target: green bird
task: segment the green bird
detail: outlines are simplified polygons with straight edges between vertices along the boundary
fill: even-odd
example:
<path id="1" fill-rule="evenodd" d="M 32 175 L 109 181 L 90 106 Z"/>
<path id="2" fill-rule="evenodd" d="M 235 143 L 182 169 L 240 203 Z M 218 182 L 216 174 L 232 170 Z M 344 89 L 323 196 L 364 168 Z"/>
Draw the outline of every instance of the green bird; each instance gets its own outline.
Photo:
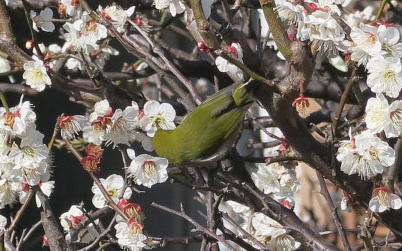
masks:
<path id="1" fill-rule="evenodd" d="M 178 127 L 173 130 L 163 130 L 158 128 L 153 139 L 153 147 L 156 153 L 161 157 L 167 158 L 170 162 L 178 166 L 207 166 L 223 158 L 228 151 L 234 146 L 238 139 L 241 131 L 245 115 L 252 102 L 252 93 L 255 85 L 253 80 L 236 86 L 235 84 L 219 91 L 193 110 Z"/>

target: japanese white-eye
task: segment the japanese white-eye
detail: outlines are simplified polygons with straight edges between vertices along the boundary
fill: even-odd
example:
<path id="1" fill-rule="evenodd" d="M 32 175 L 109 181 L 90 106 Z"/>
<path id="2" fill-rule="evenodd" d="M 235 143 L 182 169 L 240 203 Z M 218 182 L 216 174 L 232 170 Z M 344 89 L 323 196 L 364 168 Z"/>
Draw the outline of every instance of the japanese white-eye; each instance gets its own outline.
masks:
<path id="1" fill-rule="evenodd" d="M 178 127 L 173 130 L 164 130 L 158 128 L 153 139 L 153 147 L 156 153 L 160 156 L 166 158 L 172 163 L 178 166 L 199 166 L 210 165 L 216 161 L 222 159 L 225 155 L 236 143 L 242 128 L 244 118 L 246 113 L 252 102 L 252 91 L 255 85 L 253 80 L 236 86 L 235 84 L 219 91 L 193 110 Z"/>

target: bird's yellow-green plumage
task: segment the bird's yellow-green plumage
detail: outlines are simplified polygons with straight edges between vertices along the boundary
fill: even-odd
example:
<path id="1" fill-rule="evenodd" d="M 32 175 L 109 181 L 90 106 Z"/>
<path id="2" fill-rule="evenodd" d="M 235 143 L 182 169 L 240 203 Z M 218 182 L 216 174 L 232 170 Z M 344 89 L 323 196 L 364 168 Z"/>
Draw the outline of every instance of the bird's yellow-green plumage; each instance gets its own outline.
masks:
<path id="1" fill-rule="evenodd" d="M 222 158 L 231 148 L 235 143 L 241 130 L 245 114 L 252 102 L 252 87 L 249 82 L 235 87 L 235 90 L 232 86 L 219 91 L 191 112 L 186 118 L 176 129 L 168 131 L 158 129 L 153 139 L 153 148 L 159 156 L 167 158 L 170 162 L 180 166 L 183 165 L 206 165 Z"/>

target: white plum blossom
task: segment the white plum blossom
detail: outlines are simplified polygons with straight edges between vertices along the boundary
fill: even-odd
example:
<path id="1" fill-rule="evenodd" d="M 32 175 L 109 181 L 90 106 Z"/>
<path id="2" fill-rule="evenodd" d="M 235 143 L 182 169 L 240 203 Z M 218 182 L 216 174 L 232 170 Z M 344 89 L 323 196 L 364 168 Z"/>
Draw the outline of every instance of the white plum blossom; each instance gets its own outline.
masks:
<path id="1" fill-rule="evenodd" d="M 257 188 L 269 195 L 274 199 L 279 202 L 290 203 L 290 205 L 294 205 L 294 194 L 298 189 L 300 185 L 297 179 L 296 175 L 295 168 L 286 168 L 278 163 L 274 163 L 267 166 L 268 165 L 263 164 L 259 164 L 257 171 L 253 171 L 251 174 L 251 178 L 252 178 Z"/>
<path id="2" fill-rule="evenodd" d="M 66 38 L 66 42 L 65 46 L 72 50 L 79 51 L 83 50 L 87 53 L 89 53 L 97 49 L 98 45 L 95 43 L 88 43 L 85 39 L 81 34 L 79 30 L 75 28 L 74 24 L 68 22 L 63 25 L 63 28 L 67 31 L 64 35 L 65 40 Z"/>
<path id="3" fill-rule="evenodd" d="M 368 5 L 360 12 L 361 11 L 356 11 L 352 13 L 345 15 L 345 20 L 347 24 L 351 27 L 359 27 L 360 24 L 364 23 L 364 21 L 375 21 L 375 15 L 373 15 L 374 8 L 370 5 Z"/>
<path id="4" fill-rule="evenodd" d="M 139 121 L 140 128 L 146 132 L 148 136 L 153 137 L 158 127 L 164 130 L 172 130 L 176 128 L 175 123 L 174 125 L 174 120 L 176 116 L 176 112 L 171 104 L 165 103 L 160 104 L 160 103 L 154 100 L 150 100 L 145 103 L 143 113 L 139 115 L 142 116 Z"/>
<path id="5" fill-rule="evenodd" d="M 179 0 L 154 0 L 155 8 L 159 10 L 163 10 L 169 8 L 169 10 L 171 14 L 173 17 L 184 12 L 185 10 L 185 5 L 183 1 Z"/>
<path id="6" fill-rule="evenodd" d="M 349 140 L 345 140 L 341 142 L 341 146 L 338 150 L 337 160 L 341 162 L 341 170 L 349 175 L 357 174 L 364 179 L 369 179 L 383 172 L 384 167 L 391 166 L 395 161 L 395 152 L 388 144 L 376 136 L 372 134 L 367 130 L 353 137 Z"/>
<path id="7" fill-rule="evenodd" d="M 402 206 L 402 202 L 401 198 L 397 195 L 391 192 L 387 187 L 383 186 L 376 188 L 373 193 L 374 197 L 373 196 L 369 202 L 369 208 L 374 212 L 382 213 L 383 212 L 390 209 L 399 210 Z"/>
<path id="8" fill-rule="evenodd" d="M 37 13 L 31 9 L 30 16 L 33 22 L 33 29 L 38 32 L 40 27 L 43 31 L 49 32 L 53 32 L 55 30 L 55 26 L 54 25 L 51 21 L 53 16 L 53 12 L 50 8 L 46 7 L 45 9 L 41 11 L 39 15 L 37 15 Z"/>
<path id="9" fill-rule="evenodd" d="M 400 92 L 402 88 L 402 66 L 399 58 L 384 58 L 380 55 L 369 60 L 367 64 L 367 69 L 369 74 L 367 78 L 367 84 L 373 92 L 378 93 L 384 92 L 388 96 L 392 98 L 398 97 Z"/>
<path id="10" fill-rule="evenodd" d="M 365 119 L 367 127 L 371 133 L 378 133 L 384 131 L 387 138 L 395 137 L 399 137 L 402 132 L 402 101 L 396 100 L 389 105 L 387 99 L 380 93 L 374 98 L 370 98 L 367 103 L 366 108 L 366 117 Z"/>
<path id="11" fill-rule="evenodd" d="M 341 210 L 349 212 L 352 212 L 353 210 L 350 199 L 350 198 L 346 196 L 344 197 L 343 197 L 340 203 L 340 206 Z"/>
<path id="12" fill-rule="evenodd" d="M 30 61 L 26 62 L 23 66 L 24 70 L 23 77 L 26 81 L 26 84 L 40 92 L 44 90 L 47 84 L 49 87 L 52 83 L 50 78 L 48 75 L 47 70 L 42 60 L 37 60 L 35 61 Z"/>
<path id="13" fill-rule="evenodd" d="M 7 225 L 7 218 L 2 215 L 0 215 L 0 235 L 4 233 L 6 225 Z"/>
<path id="14" fill-rule="evenodd" d="M 118 30 L 116 31 L 123 32 L 124 30 L 124 25 L 129 17 L 133 14 L 135 10 L 135 6 L 133 6 L 126 10 L 123 10 L 121 6 L 114 4 L 115 5 L 108 6 L 103 9 L 100 5 L 98 10 L 101 15 L 106 19 L 111 22 L 113 26 Z"/>
<path id="15" fill-rule="evenodd" d="M 13 164 L 10 160 L 9 165 L 12 165 L 8 167 L 7 168 L 4 164 L 6 163 L 1 163 L 2 168 L 1 169 L 0 174 L 1 172 L 0 181 L 0 209 L 5 207 L 5 206 L 13 203 L 18 200 L 17 199 L 18 193 L 22 188 L 21 183 L 16 181 L 12 178 L 10 174 L 12 167 Z"/>
<path id="16" fill-rule="evenodd" d="M 0 215 L 0 235 L 1 235 L 5 232 L 7 223 L 7 218 L 2 215 Z"/>
<path id="17" fill-rule="evenodd" d="M 336 15 L 341 15 L 341 12 L 337 5 L 341 4 L 344 1 L 342 0 L 318 0 L 317 5 L 317 7 L 328 12 L 332 14 L 333 13 L 338 14 Z"/>
<path id="18" fill-rule="evenodd" d="M 136 126 L 136 122 L 135 118 L 139 112 L 139 108 L 137 103 L 133 101 L 131 106 L 126 107 L 124 111 L 117 109 L 113 114 L 111 118 L 111 125 L 107 129 L 104 138 L 106 141 L 111 142 L 115 145 L 120 144 L 124 144 L 129 145 L 129 135 Z"/>
<path id="19" fill-rule="evenodd" d="M 17 6 L 21 4 L 21 0 L 5 0 L 5 4 L 9 7 L 13 9 L 15 9 L 19 7 Z"/>
<path id="20" fill-rule="evenodd" d="M 43 54 L 56 54 L 61 52 L 62 50 L 62 48 L 57 44 L 51 44 L 48 46 L 42 43 L 41 42 L 38 46 L 40 50 Z M 33 50 L 34 54 L 37 54 L 36 48 L 34 46 Z"/>
<path id="21" fill-rule="evenodd" d="M 184 2 L 180 0 L 170 0 L 169 3 L 169 10 L 171 14 L 173 17 L 184 12 L 186 7 L 185 6 Z M 161 0 L 157 0 L 154 2 L 159 1 Z"/>
<path id="22" fill-rule="evenodd" d="M 3 73 L 11 70 L 10 63 L 8 60 L 2 57 L 0 57 L 0 73 Z"/>
<path id="23" fill-rule="evenodd" d="M 388 57 L 395 57 L 399 58 L 402 57 L 402 43 L 399 43 L 400 38 L 400 34 L 398 30 L 394 27 L 386 27 L 385 25 L 381 25 L 378 29 L 378 34 L 380 41 L 382 44 L 382 52 L 383 56 Z"/>
<path id="24" fill-rule="evenodd" d="M 8 111 L 4 108 L 0 106 L 0 131 L 12 137 L 18 136 L 22 136 L 26 134 L 26 132 L 35 127 L 36 115 L 31 108 L 31 103 L 28 101 L 23 102 L 23 96 L 21 96 L 20 102 L 16 107 L 11 107 Z"/>
<path id="25" fill-rule="evenodd" d="M 47 176 L 48 174 L 49 165 L 48 161 L 49 151 L 46 145 L 43 144 L 43 134 L 35 130 L 31 130 L 25 137 L 21 139 L 19 146 L 14 142 L 9 154 L 10 159 L 14 162 L 15 166 L 13 169 L 13 174 L 16 178 L 23 177 L 26 183 L 30 185 L 36 185 L 40 183 L 43 175 Z"/>
<path id="26" fill-rule="evenodd" d="M 7 155 L 11 147 L 10 137 L 7 132 L 2 129 L 0 129 L 0 171 L 2 171 L 3 167 L 8 167 L 9 159 Z"/>
<path id="27" fill-rule="evenodd" d="M 242 70 L 233 64 L 229 62 L 221 56 L 218 56 L 215 61 L 215 63 L 217 67 L 220 72 L 228 72 L 236 76 L 241 79 L 243 78 L 243 74 Z M 233 43 L 229 46 L 225 46 L 225 51 L 233 58 L 237 60 L 242 63 L 243 63 L 243 52 L 241 47 L 239 43 Z"/>
<path id="28" fill-rule="evenodd" d="M 276 175 L 271 172 L 270 167 L 271 166 L 263 165 L 258 165 L 258 170 L 251 173 L 251 177 L 255 184 L 258 189 L 262 191 L 266 194 L 269 194 L 278 192 L 281 190 L 280 186 L 281 186 Z"/>
<path id="29" fill-rule="evenodd" d="M 60 218 L 60 223 L 63 228 L 63 229 L 66 234 L 66 240 L 70 241 L 71 240 L 70 231 L 71 228 L 75 228 L 81 221 L 86 219 L 86 215 L 85 217 L 83 210 L 80 207 L 76 205 L 72 205 L 68 211 L 60 215 L 59 220 Z M 93 223 L 90 223 L 78 233 L 78 239 L 82 243 L 88 243 L 95 239 L 98 235 L 98 232 L 97 232 Z M 96 223 L 99 221 L 97 220 L 94 222 Z"/>
<path id="30" fill-rule="evenodd" d="M 276 221 L 265 215 L 261 213 L 256 213 L 258 214 L 255 214 L 252 220 L 252 224 L 256 231 L 257 236 L 258 235 L 277 236 L 286 233 L 286 229 L 282 226 Z"/>
<path id="31" fill-rule="evenodd" d="M 276 221 L 261 213 L 256 213 L 252 219 L 252 225 L 255 230 L 255 234 L 256 238 L 264 244 L 268 246 L 271 250 L 284 251 L 292 251 L 297 249 L 301 245 L 299 242 L 295 241 L 293 237 L 287 234 L 287 230 Z"/>
<path id="32" fill-rule="evenodd" d="M 17 201 L 18 195 L 20 202 L 24 200 L 28 190 L 28 186 L 39 185 L 46 195 L 50 195 L 52 185 L 48 186 L 44 183 L 50 178 L 49 165 L 49 152 L 47 147 L 43 143 L 43 135 L 35 129 L 36 114 L 31 109 L 31 105 L 28 101 L 24 102 L 22 96 L 19 105 L 12 107 L 7 111 L 0 108 L 0 208 L 13 203 Z"/>
<path id="33" fill-rule="evenodd" d="M 89 43 L 95 43 L 100 40 L 107 37 L 107 29 L 105 26 L 98 23 L 86 12 L 84 12 L 80 20 L 75 21 L 73 25 L 81 34 L 84 40 L 88 42 Z"/>
<path id="34" fill-rule="evenodd" d="M 92 122 L 99 118 L 99 117 L 110 116 L 112 113 L 112 109 L 107 99 L 105 99 L 95 103 L 94 108 L 94 112 L 90 114 L 89 121 Z"/>
<path id="35" fill-rule="evenodd" d="M 231 208 L 235 213 L 242 214 L 247 214 L 251 212 L 252 211 L 249 207 L 234 201 L 229 200 L 224 203 Z"/>
<path id="36" fill-rule="evenodd" d="M 60 0 L 61 3 L 65 6 L 66 10 L 66 14 L 72 17 L 75 17 L 80 18 L 82 14 L 83 11 L 81 6 L 78 0 Z"/>
<path id="37" fill-rule="evenodd" d="M 238 203 L 234 201 L 229 200 L 227 201 L 222 201 L 219 205 L 219 210 L 224 213 L 227 213 L 234 220 L 240 225 L 242 226 L 242 228 L 251 233 L 254 233 L 254 231 L 251 227 L 251 220 L 253 213 L 254 213 L 252 209 L 242 204 Z M 231 230 L 235 233 L 237 234 L 241 234 L 241 233 L 238 228 L 233 226 L 233 224 L 223 219 L 223 223 L 227 228 Z"/>
<path id="38" fill-rule="evenodd" d="M 11 70 L 10 62 L 6 59 L 0 56 L 0 73 L 2 73 L 7 72 Z M 10 82 L 13 83 L 15 82 L 15 79 L 13 75 L 9 75 L 8 77 Z"/>
<path id="39" fill-rule="evenodd" d="M 89 119 L 90 125 L 83 127 L 83 137 L 85 141 L 99 145 L 105 140 L 104 136 L 107 131 L 109 131 L 112 123 L 111 118 L 113 115 L 113 111 L 109 104 L 108 100 L 104 99 L 94 104 L 94 111 L 89 115 Z"/>
<path id="40" fill-rule="evenodd" d="M 370 58 L 377 55 L 381 52 L 382 45 L 380 40 L 378 36 L 378 28 L 373 26 L 361 24 L 359 28 L 353 27 L 351 31 L 350 35 L 353 41 L 353 43 L 350 49 L 352 53 L 351 54 L 351 59 L 355 61 L 360 65 L 366 65 Z"/>
<path id="41" fill-rule="evenodd" d="M 104 130 L 99 129 L 96 127 L 89 125 L 86 126 L 85 125 L 82 131 L 83 131 L 83 139 L 88 142 L 97 145 L 101 145 L 104 140 L 104 134 L 105 134 Z"/>
<path id="42" fill-rule="evenodd" d="M 59 45 L 55 44 L 50 44 L 49 46 L 45 46 L 43 43 L 39 43 L 38 46 L 43 55 L 47 58 L 49 57 L 50 59 L 51 60 L 47 62 L 47 64 L 51 70 L 52 69 L 57 61 L 57 59 L 53 59 L 58 57 L 62 51 L 62 49 Z M 38 55 L 38 53 L 35 47 L 33 47 L 33 54 L 35 54 L 31 57 L 36 60 L 40 60 L 39 59 L 36 55 Z"/>
<path id="43" fill-rule="evenodd" d="M 164 158 L 154 157 L 145 153 L 135 157 L 135 154 L 133 150 L 129 149 L 128 154 L 132 160 L 130 166 L 126 168 L 130 177 L 134 178 L 135 182 L 139 185 L 143 185 L 149 188 L 158 183 L 162 183 L 166 181 L 168 177 L 167 170 L 168 160 Z"/>
<path id="44" fill-rule="evenodd" d="M 54 181 L 48 181 L 46 182 L 40 182 L 38 185 L 43 193 L 45 195 L 49 198 L 52 193 L 54 188 Z M 22 205 L 25 202 L 29 194 L 29 188 L 28 184 L 24 184 L 23 182 L 22 187 L 22 188 L 19 194 L 19 201 Z M 36 194 L 35 199 L 35 201 L 38 208 L 41 207 L 41 203 L 40 199 Z"/>
<path id="45" fill-rule="evenodd" d="M 300 186 L 300 184 L 297 179 L 296 174 L 295 168 L 286 168 L 282 166 L 281 167 L 281 171 L 277 174 L 281 187 L 281 191 L 285 193 L 293 193 L 297 192 Z"/>
<path id="46" fill-rule="evenodd" d="M 321 10 L 317 10 L 304 18 L 303 25 L 299 25 L 299 31 L 298 33 L 302 41 L 308 39 L 317 45 L 315 46 L 322 56 L 334 57 L 339 54 L 337 47 L 344 39 L 345 33 L 342 28 L 338 23 L 331 15 L 330 13 Z"/>
<path id="47" fill-rule="evenodd" d="M 113 143 L 114 145 L 121 144 L 129 144 L 130 135 L 137 125 L 137 121 L 136 118 L 139 113 L 139 108 L 137 102 L 132 102 L 133 105 L 126 107 L 123 112 L 120 108 L 115 111 L 110 107 L 109 102 L 105 99 L 96 103 L 94 107 L 94 112 L 90 113 L 89 119 L 90 125 L 85 126 L 83 129 L 83 138 L 87 141 L 99 145 L 104 141 L 108 144 Z"/>
<path id="48" fill-rule="evenodd" d="M 365 110 L 366 110 L 366 116 L 365 120 L 368 128 L 370 132 L 374 133 L 378 133 L 384 130 L 385 123 L 387 122 L 387 116 L 388 102 L 384 96 L 380 93 L 378 93 L 375 98 L 370 98 L 367 102 Z"/>
<path id="49" fill-rule="evenodd" d="M 139 131 L 134 130 L 130 136 L 131 136 L 130 142 L 135 140 L 139 142 L 141 142 L 141 144 L 145 151 L 150 152 L 152 152 L 153 151 L 152 138 L 148 136 L 144 133 Z"/>
<path id="50" fill-rule="evenodd" d="M 271 240 L 270 239 L 269 245 L 270 249 L 276 251 L 293 251 L 297 249 L 301 244 L 294 239 L 291 235 L 287 234 L 283 234 L 276 237 Z"/>
<path id="51" fill-rule="evenodd" d="M 77 51 L 83 50 L 87 53 L 90 53 L 99 48 L 98 41 L 107 37 L 107 30 L 105 26 L 98 23 L 93 19 L 90 16 L 87 12 L 84 12 L 80 19 L 77 20 L 73 23 L 66 23 L 62 26 L 67 32 L 64 36 L 68 44 L 73 47 Z"/>
<path id="52" fill-rule="evenodd" d="M 39 186 L 44 195 L 46 195 L 48 198 L 51 195 L 54 189 L 55 185 L 55 181 L 46 181 L 48 182 L 43 182 L 39 183 Z M 41 207 L 41 202 L 38 196 L 35 196 L 35 200 L 37 205 L 37 207 Z"/>
<path id="53" fill-rule="evenodd" d="M 133 251 L 141 251 L 143 247 L 145 247 L 144 241 L 146 240 L 146 236 L 143 233 L 143 225 L 139 223 L 132 219 L 131 219 L 127 222 L 120 222 L 115 225 L 116 235 L 119 244 L 122 248 Z"/>
<path id="54" fill-rule="evenodd" d="M 286 21 L 290 25 L 295 25 L 297 24 L 302 20 L 304 11 L 304 7 L 298 4 L 297 1 L 291 0 L 290 1 L 286 0 L 275 0 L 275 4 L 276 6 L 275 10 L 278 14 L 281 20 Z"/>
<path id="55" fill-rule="evenodd" d="M 113 174 L 111 175 L 105 179 L 101 178 L 100 180 L 103 186 L 111 198 L 115 203 L 119 203 L 119 197 L 122 193 L 122 191 L 124 187 L 124 178 L 119 175 Z M 94 194 L 94 196 L 92 200 L 93 205 L 97 208 L 102 208 L 106 206 L 108 204 L 101 191 L 98 186 L 94 183 L 91 190 Z M 123 194 L 123 198 L 125 199 L 129 199 L 131 197 L 132 191 L 129 187 L 127 187 Z"/>
<path id="56" fill-rule="evenodd" d="M 64 30 L 65 29 L 69 29 L 69 33 L 72 33 L 66 36 L 69 36 L 70 42 L 66 42 L 64 44 L 62 48 L 62 53 L 71 53 L 69 52 L 74 51 L 78 48 L 79 50 L 82 46 L 80 44 L 74 44 L 70 43 L 73 41 L 77 41 L 77 43 L 78 43 L 78 32 L 73 28 L 72 24 L 69 24 L 64 27 L 63 25 Z M 69 57 L 64 65 L 67 69 L 73 72 L 80 71 L 84 69 L 83 64 L 81 61 L 75 58 L 71 57 Z"/>
<path id="57" fill-rule="evenodd" d="M 91 54 L 91 56 L 98 67 L 103 69 L 107 61 L 108 59 L 109 61 L 110 56 L 115 56 L 119 55 L 119 51 L 113 48 L 109 45 L 104 45 L 106 46 L 102 46 L 98 51 L 93 51 Z M 82 62 L 78 61 L 79 64 L 82 64 L 80 63 Z"/>
<path id="58" fill-rule="evenodd" d="M 74 139 L 76 134 L 77 136 L 79 132 L 83 130 L 84 126 L 88 123 L 88 119 L 84 116 L 80 115 L 74 115 L 72 116 L 61 116 L 58 121 L 58 126 L 60 127 L 61 131 L 61 135 L 63 139 Z"/>

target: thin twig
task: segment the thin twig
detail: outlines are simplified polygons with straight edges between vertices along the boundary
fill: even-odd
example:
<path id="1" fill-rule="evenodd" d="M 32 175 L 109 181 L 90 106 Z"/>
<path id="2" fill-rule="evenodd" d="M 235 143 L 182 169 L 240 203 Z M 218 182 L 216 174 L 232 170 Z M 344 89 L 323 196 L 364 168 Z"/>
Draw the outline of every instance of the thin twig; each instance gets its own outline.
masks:
<path id="1" fill-rule="evenodd" d="M 223 51 L 219 53 L 219 57 L 220 56 L 236 66 L 246 73 L 251 78 L 259 82 L 268 86 L 273 89 L 273 91 L 277 93 L 281 93 L 284 91 L 282 87 L 278 85 L 277 85 L 272 81 L 265 78 L 253 71 L 244 64 L 237 60 L 231 57 L 224 52 Z"/>
<path id="2" fill-rule="evenodd" d="M 74 229 L 70 230 L 70 232 L 71 240 L 75 240 L 78 239 L 78 236 L 81 230 L 87 226 L 93 221 L 102 217 L 109 214 L 111 212 L 115 212 L 109 207 L 104 207 L 92 213 L 90 213 L 90 216 L 82 220 L 76 225 Z"/>
<path id="3" fill-rule="evenodd" d="M 380 19 L 385 7 L 385 5 L 390 1 L 386 0 L 382 0 L 381 3 L 381 4 L 376 16 L 376 20 L 379 20 Z"/>
<path id="4" fill-rule="evenodd" d="M 7 112 L 9 109 L 9 107 L 6 99 L 4 93 L 0 91 L 0 99 L 3 106 L 6 110 Z"/>
<path id="5" fill-rule="evenodd" d="M 224 192 L 215 188 L 207 186 L 205 186 L 195 185 L 195 184 L 190 182 L 186 179 L 181 177 L 182 176 L 169 174 L 169 176 L 173 178 L 172 181 L 175 182 L 176 182 L 191 188 L 191 189 L 198 190 L 206 191 L 210 191 L 216 194 L 223 194 Z"/>
<path id="6" fill-rule="evenodd" d="M 158 204 L 154 202 L 151 205 L 155 207 L 163 210 L 172 214 L 176 215 L 185 219 L 192 224 L 199 230 L 221 242 L 222 244 L 231 250 L 237 250 L 233 246 L 228 243 L 223 237 L 216 234 L 210 231 L 206 228 L 201 225 L 194 220 L 185 213 L 183 208 L 181 206 L 181 210 L 180 212 Z"/>
<path id="7" fill-rule="evenodd" d="M 107 250 L 105 248 L 114 244 L 115 243 L 104 243 L 106 244 L 102 244 L 97 250 L 96 248 L 96 251 L 100 251 Z"/>
<path id="8" fill-rule="evenodd" d="M 263 250 L 268 250 L 268 248 L 254 237 L 254 236 L 250 234 L 246 231 L 235 221 L 226 213 L 222 213 L 222 217 L 226 220 L 237 229 L 240 233 L 254 244 L 256 245 Z"/>
<path id="9" fill-rule="evenodd" d="M 217 212 L 219 212 L 215 210 L 214 203 L 215 205 L 214 193 L 210 191 L 207 191 L 205 195 L 206 202 L 207 222 L 207 226 L 208 230 L 214 233 L 216 233 L 216 225 Z M 205 185 L 209 187 L 213 187 L 214 185 L 214 179 L 213 170 L 206 170 L 206 180 Z M 208 250 L 212 250 L 212 246 L 217 244 L 217 243 L 207 239 L 208 246 Z"/>
<path id="10" fill-rule="evenodd" d="M 268 165 L 274 163 L 285 161 L 299 160 L 300 161 L 302 160 L 301 156 L 297 153 L 293 151 L 288 151 L 290 152 L 284 152 L 277 156 L 271 157 L 260 157 L 244 156 L 240 156 L 232 155 L 230 156 L 237 160 L 241 160 L 246 162 L 257 163 L 265 163 Z"/>
<path id="11" fill-rule="evenodd" d="M 198 236 L 180 237 L 148 237 L 146 245 L 151 248 L 165 248 L 171 243 L 187 244 L 190 243 L 198 243 L 202 241 L 202 236 L 200 235 L 196 235 Z"/>
<path id="12" fill-rule="evenodd" d="M 22 239 L 21 240 L 18 244 L 17 249 L 16 247 L 16 251 L 19 251 L 21 249 L 22 245 L 23 244 L 29 239 L 42 223 L 40 220 L 39 222 L 38 222 L 32 226 L 28 232 L 27 232 L 25 236 L 21 236 Z"/>
<path id="13" fill-rule="evenodd" d="M 190 35 L 189 34 L 187 30 L 183 29 L 173 25 L 168 25 L 165 29 L 171 30 L 171 31 L 188 39 L 193 40 L 193 37 Z M 149 23 L 150 25 L 157 26 L 161 26 L 162 24 L 161 22 L 151 19 L 150 18 Z M 156 27 L 152 30 L 157 31 L 162 29 L 158 27 Z"/>
<path id="14" fill-rule="evenodd" d="M 129 217 L 120 209 L 110 196 L 99 179 L 94 173 L 90 172 L 88 172 L 88 173 L 99 189 L 104 197 L 107 201 L 110 207 L 111 207 L 126 221 L 128 221 Z M 81 162 L 82 158 L 83 158 L 80 153 L 76 150 L 69 140 L 65 140 L 65 142 L 68 148 L 79 161 Z"/>
<path id="15" fill-rule="evenodd" d="M 281 138 L 272 133 L 268 132 L 268 131 L 251 112 L 247 112 L 247 116 L 253 119 L 253 121 L 266 135 L 275 139 L 280 140 L 278 141 L 289 143 L 283 138 Z"/>
<path id="16" fill-rule="evenodd" d="M 394 192 L 395 191 L 395 187 L 394 186 L 395 182 L 398 178 L 398 174 L 401 166 L 402 164 L 402 140 L 400 137 L 397 141 L 397 142 L 394 147 L 395 153 L 395 163 L 390 167 L 386 176 L 385 179 L 386 186 L 392 191 Z"/>
<path id="17" fill-rule="evenodd" d="M 224 13 L 224 16 L 225 14 L 227 21 L 228 19 L 229 24 L 233 25 L 233 16 L 229 5 L 227 0 L 221 0 L 222 5 Z"/>
<path id="18" fill-rule="evenodd" d="M 33 28 L 33 21 L 30 16 L 30 12 L 31 8 L 29 4 L 26 0 L 22 0 L 23 5 L 25 14 L 27 21 L 29 29 L 30 29 L 32 41 L 33 41 L 36 52 L 38 54 L 37 56 L 41 59 L 45 58 L 44 57 L 42 51 L 40 50 L 38 40 L 36 31 Z"/>
<path id="19" fill-rule="evenodd" d="M 340 101 L 338 110 L 333 120 L 332 127 L 333 138 L 335 139 L 337 135 L 337 130 L 339 122 L 341 116 L 348 97 L 353 85 L 358 79 L 357 73 L 357 69 L 353 69 L 352 73 L 347 84 L 343 93 Z"/>
<path id="20" fill-rule="evenodd" d="M 114 224 L 116 219 L 117 213 L 116 213 L 106 229 L 96 237 L 96 239 L 89 245 L 84 248 L 77 250 L 80 251 L 86 251 L 90 250 L 96 246 L 101 240 L 103 238 L 110 232 Z"/>
<path id="21" fill-rule="evenodd" d="M 15 84 L 5 83 L 0 83 L 0 91 L 4 93 L 16 93 L 33 96 L 38 94 L 40 93 L 36 90 L 27 86 L 22 85 L 24 84 L 20 84 L 14 83 Z M 4 106 L 4 103 L 3 104 Z"/>
<path id="22" fill-rule="evenodd" d="M 348 240 L 346 235 L 344 227 L 342 223 L 336 207 L 330 195 L 324 179 L 322 175 L 322 174 L 317 171 L 316 171 L 319 182 L 320 183 L 321 191 L 320 191 L 326 200 L 328 205 L 329 206 L 332 213 L 333 219 L 343 243 L 345 250 L 350 251 L 351 251 L 351 248 Z"/>
<path id="23" fill-rule="evenodd" d="M 31 200 L 34 196 L 35 193 L 34 192 L 31 188 L 28 193 L 28 194 L 27 198 L 22 206 L 18 211 L 14 219 L 11 224 L 7 230 L 7 234 L 10 235 L 15 228 L 17 224 L 20 220 L 23 214 L 27 208 Z"/>
<path id="24" fill-rule="evenodd" d="M 50 151 L 52 148 L 56 138 L 60 129 L 59 126 L 58 120 L 57 118 L 54 128 L 53 133 L 51 139 L 48 144 L 48 150 Z"/>
<path id="25" fill-rule="evenodd" d="M 401 241 L 399 239 L 395 237 L 393 237 L 386 239 L 387 238 L 382 238 L 374 239 L 374 242 L 378 245 L 383 245 L 391 243 L 397 243 Z M 359 251 L 364 249 L 364 243 L 362 243 L 355 247 L 354 247 L 353 251 Z"/>

